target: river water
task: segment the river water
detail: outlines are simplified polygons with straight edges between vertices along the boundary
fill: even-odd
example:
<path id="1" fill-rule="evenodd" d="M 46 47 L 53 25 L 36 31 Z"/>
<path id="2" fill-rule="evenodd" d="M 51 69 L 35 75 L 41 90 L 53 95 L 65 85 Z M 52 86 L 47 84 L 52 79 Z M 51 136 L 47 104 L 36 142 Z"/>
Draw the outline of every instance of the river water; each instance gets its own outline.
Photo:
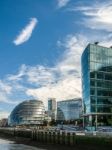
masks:
<path id="1" fill-rule="evenodd" d="M 46 150 L 44 149 L 37 148 L 30 146 L 29 146 L 22 144 L 17 144 L 11 141 L 0 139 L 0 150 Z"/>

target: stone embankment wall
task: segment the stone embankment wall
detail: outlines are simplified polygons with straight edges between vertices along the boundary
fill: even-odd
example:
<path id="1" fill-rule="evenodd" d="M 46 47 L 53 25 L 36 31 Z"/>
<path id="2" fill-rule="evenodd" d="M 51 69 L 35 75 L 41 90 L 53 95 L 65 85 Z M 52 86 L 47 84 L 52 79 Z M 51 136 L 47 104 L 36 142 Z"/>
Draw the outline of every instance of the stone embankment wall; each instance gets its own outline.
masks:
<path id="1" fill-rule="evenodd" d="M 50 132 L 42 130 L 35 130 L 37 129 L 33 130 L 24 129 L 10 128 L 0 128 L 0 134 L 5 135 L 6 135 L 7 138 L 7 135 L 13 137 L 18 137 L 29 138 L 38 142 L 52 143 L 54 144 L 71 145 L 71 146 L 74 145 L 86 144 L 105 145 L 112 145 L 112 137 L 110 136 L 106 137 L 104 136 L 100 136 L 89 134 L 85 135 L 85 134 L 78 133 L 80 134 L 73 133 L 57 132 Z"/>

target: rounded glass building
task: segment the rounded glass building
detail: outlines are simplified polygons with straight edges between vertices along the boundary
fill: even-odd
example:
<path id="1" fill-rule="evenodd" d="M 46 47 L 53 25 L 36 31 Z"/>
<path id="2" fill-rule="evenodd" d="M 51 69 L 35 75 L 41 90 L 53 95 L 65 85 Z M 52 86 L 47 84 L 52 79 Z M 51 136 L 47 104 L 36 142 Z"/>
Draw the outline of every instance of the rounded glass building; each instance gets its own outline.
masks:
<path id="1" fill-rule="evenodd" d="M 10 126 L 25 125 L 36 125 L 43 124 L 43 123 L 45 116 L 45 110 L 43 102 L 38 100 L 27 100 L 29 101 L 25 101 L 16 106 L 11 113 L 9 117 L 8 123 Z"/>

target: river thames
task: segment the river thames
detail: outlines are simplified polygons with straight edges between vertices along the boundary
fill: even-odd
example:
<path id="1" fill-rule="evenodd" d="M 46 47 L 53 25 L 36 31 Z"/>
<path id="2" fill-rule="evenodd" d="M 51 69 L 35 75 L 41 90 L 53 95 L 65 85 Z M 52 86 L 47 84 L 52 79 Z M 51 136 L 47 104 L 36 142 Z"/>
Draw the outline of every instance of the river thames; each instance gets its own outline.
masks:
<path id="1" fill-rule="evenodd" d="M 44 149 L 37 148 L 35 147 L 29 146 L 22 144 L 16 144 L 15 142 L 7 140 L 1 139 L 0 140 L 0 150 L 46 150 Z"/>

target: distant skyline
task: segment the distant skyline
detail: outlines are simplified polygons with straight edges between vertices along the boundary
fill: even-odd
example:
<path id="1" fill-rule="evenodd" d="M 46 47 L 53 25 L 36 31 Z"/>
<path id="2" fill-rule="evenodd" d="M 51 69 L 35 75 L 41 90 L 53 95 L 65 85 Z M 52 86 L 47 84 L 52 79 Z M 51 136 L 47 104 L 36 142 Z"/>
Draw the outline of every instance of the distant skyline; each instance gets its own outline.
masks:
<path id="1" fill-rule="evenodd" d="M 57 99 L 58 101 L 63 100 L 81 97 L 81 68 L 80 61 L 81 55 L 84 49 L 88 43 L 94 43 L 95 41 L 99 41 L 99 45 L 107 46 L 108 47 L 112 46 L 112 0 L 92 0 L 94 1 L 86 0 L 49 0 L 45 1 L 39 0 L 0 0 L 0 16 L 1 20 L 0 27 L 0 118 L 8 116 L 12 109 L 19 103 L 25 100 L 34 99 L 39 99 L 43 101 L 46 107 L 47 105 L 47 99 L 52 97 Z"/>

